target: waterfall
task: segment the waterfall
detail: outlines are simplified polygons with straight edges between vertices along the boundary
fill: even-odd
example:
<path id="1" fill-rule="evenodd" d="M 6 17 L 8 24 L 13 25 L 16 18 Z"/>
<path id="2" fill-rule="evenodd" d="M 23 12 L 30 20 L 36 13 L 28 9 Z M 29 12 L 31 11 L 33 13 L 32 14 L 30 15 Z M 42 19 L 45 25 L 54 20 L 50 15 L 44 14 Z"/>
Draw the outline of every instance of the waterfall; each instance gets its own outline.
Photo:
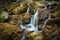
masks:
<path id="1" fill-rule="evenodd" d="M 25 29 L 26 27 L 26 30 L 31 31 L 37 31 L 38 29 L 38 9 L 35 14 L 35 15 L 32 16 L 30 22 L 30 24 L 28 24 L 24 26 L 23 27 L 22 20 L 21 18 L 20 24 L 21 28 Z"/>
<path id="2" fill-rule="evenodd" d="M 35 31 L 35 27 L 33 23 L 34 23 L 33 19 L 34 21 L 34 16 L 32 15 L 30 22 L 30 24 L 26 25 L 27 29 L 25 30 L 31 31 Z"/>
<path id="3" fill-rule="evenodd" d="M 32 15 L 30 22 L 30 24 L 33 24 L 34 20 L 33 22 L 34 16 Z"/>
<path id="4" fill-rule="evenodd" d="M 27 10 L 26 14 L 29 14 L 29 5 L 34 1 L 32 0 L 27 0 L 28 9 Z"/>
<path id="5" fill-rule="evenodd" d="M 26 13 L 27 14 L 29 14 L 29 6 Z"/>
<path id="6" fill-rule="evenodd" d="M 30 22 L 30 24 L 25 25 L 26 29 L 26 31 L 37 31 L 38 29 L 38 9 L 35 14 L 35 15 L 32 16 Z"/>
<path id="7" fill-rule="evenodd" d="M 51 17 L 50 12 L 51 11 L 47 11 L 47 7 L 45 5 L 45 7 L 42 18 L 43 18 L 47 15 L 45 14 L 48 14 L 48 18 L 45 20 L 43 25 L 41 29 L 42 30 L 38 30 L 38 20 L 39 10 L 36 11 L 34 15 L 32 15 L 30 22 L 30 23 L 23 26 L 22 19 L 20 21 L 20 27 L 26 30 L 23 32 L 23 36 L 21 40 L 25 40 L 25 33 L 28 32 L 32 31 L 37 32 L 41 32 L 39 33 L 43 32 L 43 31 L 46 26 L 46 24 Z M 29 6 L 26 13 L 27 15 L 29 12 Z"/>
<path id="8" fill-rule="evenodd" d="M 41 28 L 43 32 L 44 27 L 45 29 L 46 24 L 51 17 L 50 14 L 50 13 L 49 11 L 48 18 L 49 19 L 46 19 L 42 28 Z"/>
<path id="9" fill-rule="evenodd" d="M 30 3 L 28 2 L 27 4 L 28 6 L 26 14 L 29 14 L 29 7 Z"/>
<path id="10" fill-rule="evenodd" d="M 33 23 L 36 28 L 36 31 L 38 31 L 38 10 L 37 10 L 34 16 Z"/>
<path id="11" fill-rule="evenodd" d="M 26 28 L 24 32 L 23 31 L 23 36 L 21 40 L 25 40 L 25 34 L 24 36 L 25 32 L 34 31 L 38 31 L 38 9 L 35 14 L 35 15 L 32 16 L 30 22 L 30 24 L 28 24 L 23 27 L 23 24 L 21 28 L 27 27 Z M 21 21 L 21 23 L 22 23 L 22 22 Z"/>
<path id="12" fill-rule="evenodd" d="M 45 17 L 47 13 L 48 14 L 48 18 L 44 21 L 44 25 L 42 27 L 40 32 L 42 32 L 46 26 L 46 24 L 48 21 L 49 19 L 50 21 L 51 15 L 49 9 L 47 12 L 47 7 L 45 5 L 44 15 Z"/>

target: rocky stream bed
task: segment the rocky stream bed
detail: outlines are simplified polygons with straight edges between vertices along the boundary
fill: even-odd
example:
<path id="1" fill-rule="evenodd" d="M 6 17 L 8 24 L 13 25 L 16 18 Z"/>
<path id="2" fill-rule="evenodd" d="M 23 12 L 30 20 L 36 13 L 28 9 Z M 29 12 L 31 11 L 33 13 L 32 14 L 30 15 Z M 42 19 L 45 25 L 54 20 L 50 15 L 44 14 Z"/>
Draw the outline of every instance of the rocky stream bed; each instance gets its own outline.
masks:
<path id="1" fill-rule="evenodd" d="M 10 1 L 4 0 L 6 1 L 2 0 L 0 4 L 0 40 L 60 40 L 60 1 L 58 0 L 59 1 L 55 0 L 32 0 L 34 1 L 30 0 L 12 0 L 14 1 L 10 0 L 12 1 L 8 0 Z M 48 20 L 49 15 L 48 17 L 49 14 L 45 14 L 44 13 L 45 9 L 44 11 L 45 5 L 47 8 L 45 13 L 47 13 L 48 12 L 49 13 L 48 11 L 49 9 L 50 13 L 51 18 L 47 21 L 47 22 L 42 32 L 37 32 L 39 31 L 35 32 L 37 31 L 32 31 L 28 29 L 30 31 L 28 32 L 23 32 L 27 29 L 21 28 L 21 24 L 24 24 L 22 25 L 27 27 L 27 28 L 29 27 L 25 25 L 30 24 L 31 20 L 32 17 L 33 19 L 32 14 L 34 16 L 36 12 L 37 9 L 38 11 L 38 29 L 41 30 L 42 26 L 43 28 L 44 23 L 46 20 L 47 18 Z M 26 38 L 22 39 L 24 35 L 26 36 L 24 37 Z M 32 20 L 32 24 L 33 22 L 35 20 Z"/>

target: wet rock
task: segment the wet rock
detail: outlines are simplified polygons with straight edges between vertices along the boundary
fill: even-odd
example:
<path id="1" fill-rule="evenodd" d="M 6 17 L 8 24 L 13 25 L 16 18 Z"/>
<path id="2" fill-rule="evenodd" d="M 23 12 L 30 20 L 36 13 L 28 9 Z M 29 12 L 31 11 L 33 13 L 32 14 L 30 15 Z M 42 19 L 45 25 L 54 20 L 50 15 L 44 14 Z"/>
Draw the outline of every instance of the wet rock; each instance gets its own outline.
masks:
<path id="1" fill-rule="evenodd" d="M 31 15 L 29 14 L 24 14 L 23 18 L 22 19 L 23 23 L 26 24 L 30 23 L 30 21 Z"/>

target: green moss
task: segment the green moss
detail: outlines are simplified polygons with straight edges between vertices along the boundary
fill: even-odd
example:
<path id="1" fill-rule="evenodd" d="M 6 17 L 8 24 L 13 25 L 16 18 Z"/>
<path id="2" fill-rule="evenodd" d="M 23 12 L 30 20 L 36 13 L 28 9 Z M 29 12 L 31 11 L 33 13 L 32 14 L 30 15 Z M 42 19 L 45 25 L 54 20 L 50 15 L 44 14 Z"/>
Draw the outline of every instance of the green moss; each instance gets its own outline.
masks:
<path id="1" fill-rule="evenodd" d="M 6 28 L 6 32 L 9 34 L 11 34 L 13 30 L 8 28 L 7 30 Z"/>

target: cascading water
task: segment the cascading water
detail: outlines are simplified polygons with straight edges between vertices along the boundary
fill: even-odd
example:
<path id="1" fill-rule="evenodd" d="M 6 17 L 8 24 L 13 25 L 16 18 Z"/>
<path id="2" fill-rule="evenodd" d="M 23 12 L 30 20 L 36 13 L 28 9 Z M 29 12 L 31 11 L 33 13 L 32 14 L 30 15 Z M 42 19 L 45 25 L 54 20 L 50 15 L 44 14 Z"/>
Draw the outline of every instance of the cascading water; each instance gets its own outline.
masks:
<path id="1" fill-rule="evenodd" d="M 37 29 L 34 31 L 38 31 L 38 10 L 37 10 L 34 16 L 34 20 L 33 18 L 34 22 L 33 20 L 34 27 Z"/>
<path id="2" fill-rule="evenodd" d="M 32 0 L 27 0 L 28 8 L 26 14 L 29 14 L 29 5 L 34 1 Z"/>
<path id="3" fill-rule="evenodd" d="M 51 17 L 49 9 L 47 12 L 47 7 L 45 6 L 43 14 L 43 17 L 41 18 L 43 18 L 48 15 L 48 18 L 44 21 L 44 25 L 42 27 L 40 31 L 40 33 L 43 32 L 43 31 L 46 26 L 46 24 Z"/>
<path id="4" fill-rule="evenodd" d="M 46 22 L 45 20 L 43 27 L 41 28 L 44 29 L 46 25 L 46 24 L 51 17 L 50 15 L 50 11 L 49 14 L 47 15 L 49 15 L 47 20 L 46 18 Z"/>
<path id="5" fill-rule="evenodd" d="M 44 14 L 42 18 L 45 16 L 47 15 L 45 14 L 48 14 L 48 18 L 44 21 L 44 25 L 42 26 L 41 30 L 38 30 L 38 19 L 39 11 L 38 13 L 39 10 L 36 11 L 34 15 L 32 15 L 30 22 L 31 23 L 23 26 L 22 22 L 22 18 L 20 24 L 21 28 L 25 29 L 25 31 L 23 32 L 23 36 L 21 40 L 25 40 L 25 35 L 24 34 L 27 32 L 33 31 L 36 32 L 41 32 L 39 33 L 43 32 L 44 28 L 45 28 L 46 24 L 51 17 L 50 15 L 50 11 L 47 12 L 46 9 L 48 8 L 45 6 Z M 29 13 L 29 8 L 28 6 L 27 13 Z"/>
<path id="6" fill-rule="evenodd" d="M 29 31 L 37 31 L 38 29 L 38 9 L 35 14 L 35 16 L 34 14 L 31 18 L 30 24 L 27 24 L 26 26 L 26 30 Z"/>
<path id="7" fill-rule="evenodd" d="M 21 28 L 25 28 L 25 32 L 24 30 L 23 34 L 26 32 L 33 31 L 37 31 L 38 29 L 38 9 L 35 14 L 35 16 L 34 14 L 31 18 L 30 24 L 28 24 L 23 27 L 23 24 Z M 24 34 L 21 40 L 25 40 L 25 36 Z M 22 22 L 21 21 L 21 23 L 22 23 Z"/>
<path id="8" fill-rule="evenodd" d="M 29 6 L 26 13 L 27 14 L 29 14 Z"/>
<path id="9" fill-rule="evenodd" d="M 47 18 L 44 22 L 44 25 L 42 27 L 40 33 L 43 32 L 43 31 L 46 26 L 46 24 L 51 17 L 50 15 L 50 11 L 48 14 L 48 20 Z"/>

